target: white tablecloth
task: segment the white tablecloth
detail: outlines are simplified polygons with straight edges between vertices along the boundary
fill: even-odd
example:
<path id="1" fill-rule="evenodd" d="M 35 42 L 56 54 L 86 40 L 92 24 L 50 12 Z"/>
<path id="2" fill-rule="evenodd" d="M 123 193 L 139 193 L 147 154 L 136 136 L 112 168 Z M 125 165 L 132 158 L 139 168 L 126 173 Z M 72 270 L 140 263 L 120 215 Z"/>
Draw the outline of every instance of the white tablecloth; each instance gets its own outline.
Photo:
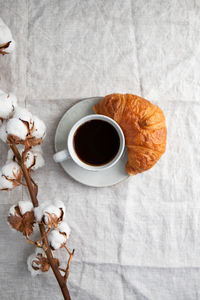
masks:
<path id="1" fill-rule="evenodd" d="M 101 0 L 95 1 L 67 0 L 0 0 L 0 16 L 9 26 L 17 43 L 16 53 L 5 57 L 0 57 L 0 89 L 15 92 L 21 105 L 26 107 L 45 121 L 48 128 L 47 136 L 43 147 L 46 160 L 46 166 L 33 175 L 39 186 L 39 201 L 61 199 L 67 204 L 67 220 L 72 229 L 69 246 L 76 248 L 76 254 L 72 262 L 69 283 L 72 299 L 83 300 L 189 300 L 200 299 L 200 154 L 199 150 L 200 138 L 200 2 L 189 0 L 184 1 L 138 0 Z M 131 178 L 121 184 L 108 188 L 90 188 L 79 184 L 67 176 L 60 166 L 53 162 L 55 130 L 59 120 L 66 110 L 79 99 L 92 96 L 103 96 L 112 92 L 133 93 L 140 95 L 159 105 L 165 113 L 168 127 L 168 144 L 167 151 L 156 166 L 149 171 Z M 10 230 L 6 222 L 6 217 L 9 207 L 17 201 L 29 198 L 25 188 L 19 187 L 12 192 L 0 192 L 0 300 L 62 299 L 57 283 L 52 274 L 37 277 L 32 279 L 26 265 L 26 258 L 32 251 L 32 247 L 25 243 L 24 239 Z M 6 145 L 0 143 L 0 159 L 2 166 L 6 158 Z M 60 253 L 63 264 L 66 260 L 67 256 Z"/>

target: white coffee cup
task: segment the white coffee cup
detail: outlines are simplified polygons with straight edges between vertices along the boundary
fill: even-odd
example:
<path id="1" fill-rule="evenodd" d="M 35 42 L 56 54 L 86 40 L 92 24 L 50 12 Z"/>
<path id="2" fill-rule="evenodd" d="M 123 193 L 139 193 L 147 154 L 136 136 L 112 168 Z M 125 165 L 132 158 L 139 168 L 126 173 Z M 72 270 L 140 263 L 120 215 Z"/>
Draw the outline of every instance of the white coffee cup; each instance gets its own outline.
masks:
<path id="1" fill-rule="evenodd" d="M 63 162 L 63 161 L 71 158 L 78 165 L 83 168 L 87 170 L 94 171 L 101 171 L 109 168 L 113 166 L 118 162 L 122 155 L 124 150 L 125 144 L 125 140 L 123 132 L 119 125 L 112 119 L 106 116 L 98 114 L 91 114 L 93 115 L 88 115 L 82 118 L 74 124 L 70 131 L 68 136 L 67 141 L 66 149 L 63 150 L 54 154 L 53 158 L 54 158 L 55 162 Z M 90 165 L 80 160 L 74 148 L 74 136 L 78 128 L 85 123 L 92 120 L 101 120 L 105 121 L 109 123 L 114 127 L 118 134 L 120 141 L 120 143 L 118 151 L 115 157 L 109 162 L 103 165 L 97 166 Z"/>

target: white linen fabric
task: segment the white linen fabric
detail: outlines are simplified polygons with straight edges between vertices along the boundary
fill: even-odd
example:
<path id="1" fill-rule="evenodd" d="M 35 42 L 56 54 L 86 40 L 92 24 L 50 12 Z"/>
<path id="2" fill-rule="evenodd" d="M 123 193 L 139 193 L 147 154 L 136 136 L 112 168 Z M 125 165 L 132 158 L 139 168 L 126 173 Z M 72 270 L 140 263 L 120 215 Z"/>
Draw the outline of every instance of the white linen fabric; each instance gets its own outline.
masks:
<path id="1" fill-rule="evenodd" d="M 200 156 L 199 148 L 200 140 L 200 7 L 199 1 L 123 0 L 84 0 L 55 0 L 0 0 L 0 16 L 10 28 L 16 43 L 16 51 L 11 55 L 0 58 L 0 89 L 13 92 L 17 95 L 20 104 L 46 122 L 47 134 L 43 147 L 46 163 L 45 167 L 35 172 L 34 177 L 39 186 L 39 201 L 52 200 L 63 200 L 67 205 L 66 219 L 72 230 L 69 247 L 77 249 L 70 268 L 69 287 L 72 299 L 81 300 L 187 300 L 200 299 Z M 112 92 L 131 93 L 140 95 L 159 105 L 166 115 L 168 131 L 168 140 L 167 151 L 155 167 L 149 171 L 133 177 L 115 186 L 107 188 L 92 188 L 81 185 L 67 176 L 60 166 L 53 162 L 55 130 L 60 118 L 68 108 L 82 98 L 93 96 L 103 96 Z M 20 235 L 11 231 L 5 221 L 10 206 L 20 200 L 29 199 L 25 187 L 18 187 L 13 192 L 0 192 L 0 300 L 63 299 L 58 286 L 52 273 L 32 279 L 27 269 L 26 260 L 33 250 Z M 0 161 L 3 166 L 7 156 L 7 146 L 0 142 Z M 66 263 L 67 255 L 60 251 L 59 255 L 63 264 Z"/>

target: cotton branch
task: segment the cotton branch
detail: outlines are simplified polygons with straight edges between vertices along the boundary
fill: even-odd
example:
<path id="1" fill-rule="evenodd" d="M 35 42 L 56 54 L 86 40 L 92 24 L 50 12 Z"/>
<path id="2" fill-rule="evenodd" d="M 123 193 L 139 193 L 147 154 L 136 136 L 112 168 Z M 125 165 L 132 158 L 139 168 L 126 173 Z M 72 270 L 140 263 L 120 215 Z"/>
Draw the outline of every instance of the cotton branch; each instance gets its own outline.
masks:
<path id="1" fill-rule="evenodd" d="M 70 265 L 73 254 L 70 257 L 66 271 L 67 276 L 63 277 L 61 274 L 57 265 L 56 264 L 52 254 L 51 249 L 49 245 L 44 225 L 42 223 L 38 225 L 40 230 L 42 240 L 43 242 L 43 248 L 47 257 L 49 263 L 60 286 L 64 299 L 69 300 L 71 299 L 69 293 L 68 289 L 66 285 L 66 277 L 68 277 L 69 271 L 69 265 Z M 11 148 L 23 172 L 24 177 L 27 184 L 27 185 L 32 202 L 34 207 L 38 207 L 38 203 L 36 190 L 35 187 L 35 183 L 32 182 L 30 174 L 27 169 L 17 148 L 15 144 L 10 144 L 10 148 Z"/>
<path id="2" fill-rule="evenodd" d="M 58 206 L 50 204 L 42 214 L 40 221 L 37 216 L 40 215 L 40 207 L 37 199 L 38 187 L 31 176 L 31 172 L 44 165 L 44 160 L 39 146 L 43 141 L 46 131 L 46 127 L 43 121 L 26 110 L 17 106 L 17 98 L 11 93 L 6 93 L 0 90 L 0 139 L 4 142 L 10 145 L 6 164 L 0 171 L 0 190 L 10 190 L 21 184 L 27 187 L 30 195 L 31 201 L 20 201 L 9 209 L 8 222 L 12 228 L 20 232 L 26 237 L 26 241 L 32 245 L 36 246 L 36 250 L 34 254 L 30 255 L 27 262 L 30 273 L 34 276 L 43 272 L 47 272 L 51 267 L 61 289 L 64 299 L 71 300 L 69 292 L 66 284 L 66 280 L 69 274 L 69 268 L 74 251 L 70 254 L 64 278 L 61 274 L 59 267 L 59 260 L 53 257 L 52 249 L 57 249 L 63 247 L 66 243 L 70 233 L 68 225 L 64 222 L 60 224 L 63 220 L 64 216 L 64 205 L 60 201 Z M 0 55 L 10 54 L 14 49 L 15 43 L 11 31 L 0 17 Z M 37 223 L 40 231 L 41 237 L 39 241 L 32 241 L 29 237 L 33 232 L 35 223 Z M 22 181 L 24 177 L 26 184 Z M 49 234 L 50 242 L 48 239 Z"/>
<path id="3" fill-rule="evenodd" d="M 53 256 L 52 250 L 56 250 L 65 247 L 70 234 L 70 228 L 64 219 L 65 215 L 65 204 L 61 201 L 44 201 L 39 204 L 37 198 L 38 190 L 38 186 L 32 178 L 32 172 L 44 165 L 44 161 L 40 144 L 42 143 L 46 133 L 46 127 L 43 121 L 25 109 L 17 106 L 17 98 L 11 93 L 8 94 L 0 90 L 0 139 L 9 145 L 10 149 L 8 152 L 7 161 L 0 171 L 0 190 L 10 190 L 21 184 L 27 187 L 30 195 L 31 201 L 20 201 L 11 207 L 8 216 L 8 222 L 12 228 L 20 232 L 26 237 L 26 241 L 36 247 L 36 252 L 29 257 L 27 261 L 28 267 L 33 276 L 47 272 L 51 267 L 61 289 L 64 299 L 70 300 L 69 292 L 66 283 L 69 273 L 69 268 L 74 252 L 69 252 L 69 258 L 64 277 L 60 272 L 60 267 L 59 260 Z M 41 237 L 38 241 L 33 241 L 30 236 L 36 228 L 36 224 L 39 229 Z"/>

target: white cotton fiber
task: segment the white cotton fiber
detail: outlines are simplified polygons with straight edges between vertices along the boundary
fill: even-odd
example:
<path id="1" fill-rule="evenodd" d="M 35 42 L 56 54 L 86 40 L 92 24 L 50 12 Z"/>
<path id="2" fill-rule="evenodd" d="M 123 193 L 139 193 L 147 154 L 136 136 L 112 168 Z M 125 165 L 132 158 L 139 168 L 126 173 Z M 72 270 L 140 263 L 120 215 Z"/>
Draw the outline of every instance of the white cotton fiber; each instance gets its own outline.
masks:
<path id="1" fill-rule="evenodd" d="M 59 249 L 65 242 L 66 244 L 66 237 L 58 232 L 57 230 L 52 230 L 48 235 L 48 240 L 52 248 L 56 250 L 57 249 Z"/>
<path id="2" fill-rule="evenodd" d="M 65 234 L 67 239 L 69 238 L 71 231 L 71 230 L 67 223 L 65 222 L 61 222 L 58 226 L 58 228 L 56 228 L 60 231 L 58 232 Z"/>
<path id="3" fill-rule="evenodd" d="M 40 267 L 36 264 L 34 265 L 33 261 L 36 260 L 37 260 L 35 253 L 31 254 L 27 259 L 27 263 L 28 269 L 31 273 L 31 276 L 34 277 L 37 275 L 44 273 L 39 269 L 37 270 L 33 269 L 32 265 L 37 268 L 38 268 Z"/>
<path id="4" fill-rule="evenodd" d="M 11 215 L 15 216 L 17 214 L 15 209 L 16 205 L 14 205 L 10 207 L 9 211 L 9 215 Z"/>
<path id="5" fill-rule="evenodd" d="M 44 223 L 47 224 L 51 221 L 50 215 L 54 216 L 55 218 L 55 215 L 58 219 L 61 215 L 61 210 L 55 206 L 51 204 L 51 205 L 48 206 L 44 208 L 43 212 L 44 216 Z"/>
<path id="6" fill-rule="evenodd" d="M 65 214 L 65 209 L 66 211 L 64 203 L 60 200 L 56 200 L 55 202 L 54 200 L 54 206 L 55 204 L 58 208 L 62 209 L 63 213 L 63 218 Z"/>
<path id="7" fill-rule="evenodd" d="M 26 154 L 25 160 L 25 164 L 28 169 L 32 164 L 34 160 L 33 154 L 28 151 Z M 9 149 L 8 151 L 7 158 L 7 163 L 9 163 L 9 162 L 14 160 L 15 156 L 12 150 L 13 149 Z M 21 156 L 25 149 L 25 146 L 20 144 L 15 146 L 17 147 L 17 148 Z"/>
<path id="8" fill-rule="evenodd" d="M 42 152 L 43 154 L 42 149 L 40 145 L 36 145 L 38 146 L 34 146 L 31 150 L 31 151 L 33 154 L 35 158 L 35 165 L 30 169 L 35 170 L 39 168 L 44 166 L 45 162 L 45 161 L 42 154 Z"/>
<path id="9" fill-rule="evenodd" d="M 10 162 L 3 166 L 1 170 L 2 174 L 8 178 L 9 179 L 16 179 L 22 171 L 21 170 L 20 166 L 15 162 L 11 162 L 13 161 Z"/>
<path id="10" fill-rule="evenodd" d="M 26 139 L 26 135 L 28 134 L 28 130 L 26 125 L 20 120 L 16 118 L 11 118 L 13 119 L 8 120 L 6 127 L 6 130 L 9 136 L 10 134 L 16 136 L 21 139 L 24 140 Z"/>
<path id="11" fill-rule="evenodd" d="M 5 121 L 4 120 L 0 127 L 0 139 L 4 142 L 6 143 L 7 139 L 7 135 L 6 128 L 7 122 Z"/>
<path id="12" fill-rule="evenodd" d="M 31 128 L 33 124 L 33 117 L 31 113 L 27 110 L 24 108 L 17 106 L 19 107 L 16 107 L 13 117 L 21 120 L 24 121 L 28 122 L 30 125 L 29 129 L 30 128 Z"/>
<path id="13" fill-rule="evenodd" d="M 43 249 L 41 248 L 36 247 L 35 249 L 35 253 L 36 257 L 38 254 L 42 254 L 42 256 L 46 257 L 46 255 Z"/>
<path id="14" fill-rule="evenodd" d="M 32 136 L 36 138 L 44 138 L 46 133 L 46 126 L 43 121 L 38 118 L 37 116 L 33 116 L 33 125 Z"/>
<path id="15" fill-rule="evenodd" d="M 4 44 L 10 41 L 11 41 L 11 42 L 8 48 L 5 49 L 5 51 L 9 53 L 12 52 L 15 48 L 15 41 L 13 39 L 12 34 L 9 28 L 8 27 L 0 17 L 0 45 Z"/>
<path id="16" fill-rule="evenodd" d="M 35 170 L 39 168 L 44 166 L 45 162 L 43 157 L 41 147 L 37 146 L 35 146 L 29 150 L 26 154 L 25 159 L 25 165 L 28 170 L 31 166 L 31 170 Z M 13 151 L 10 148 L 7 155 L 7 162 L 12 161 L 13 161 L 14 157 Z M 17 145 L 18 150 L 21 156 L 24 151 L 25 148 L 24 145 Z M 38 151 L 35 151 L 35 147 L 36 149 Z M 0 131 L 1 133 L 1 129 L 0 127 Z"/>
<path id="17" fill-rule="evenodd" d="M 17 104 L 17 99 L 15 95 L 11 93 L 10 94 L 4 93 L 4 92 L 0 90 L 0 118 L 7 119 L 11 116 L 15 109 Z"/>
<path id="18" fill-rule="evenodd" d="M 5 177 L 0 170 L 0 183 L 1 189 L 12 189 L 14 187 L 13 182 L 5 178 Z"/>
<path id="19" fill-rule="evenodd" d="M 31 211 L 32 211 L 33 207 L 33 205 L 31 201 L 19 201 L 18 204 L 21 214 L 24 215 L 26 212 Z"/>
<path id="20" fill-rule="evenodd" d="M 34 209 L 35 213 L 35 215 L 36 219 L 39 223 L 44 215 L 44 221 L 47 226 L 50 220 L 49 218 L 49 214 L 53 216 L 53 217 L 57 216 L 57 218 L 60 218 L 61 216 L 61 214 L 63 219 L 64 215 L 64 214 L 62 215 L 62 211 L 63 211 L 63 214 L 65 211 L 65 207 L 63 202 L 62 201 L 58 201 L 52 202 L 46 201 L 42 203 L 39 206 Z M 63 220 L 58 220 L 61 221 Z M 62 210 L 61 212 L 61 208 Z"/>
<path id="21" fill-rule="evenodd" d="M 26 153 L 25 162 L 26 168 L 30 169 L 29 168 L 34 164 L 34 156 L 32 152 L 33 151 L 29 151 Z"/>
<path id="22" fill-rule="evenodd" d="M 40 222 L 43 216 L 45 208 L 50 205 L 50 202 L 49 201 L 45 201 L 41 203 L 40 204 L 38 207 L 34 208 L 34 214 L 37 222 Z"/>
<path id="23" fill-rule="evenodd" d="M 0 190 L 3 190 L 4 188 L 2 184 L 0 182 Z"/>
<path id="24" fill-rule="evenodd" d="M 44 166 L 45 162 L 43 157 L 42 154 L 43 153 L 36 152 L 32 152 L 32 154 L 35 160 L 35 164 L 30 168 L 33 170 L 35 170 Z"/>

